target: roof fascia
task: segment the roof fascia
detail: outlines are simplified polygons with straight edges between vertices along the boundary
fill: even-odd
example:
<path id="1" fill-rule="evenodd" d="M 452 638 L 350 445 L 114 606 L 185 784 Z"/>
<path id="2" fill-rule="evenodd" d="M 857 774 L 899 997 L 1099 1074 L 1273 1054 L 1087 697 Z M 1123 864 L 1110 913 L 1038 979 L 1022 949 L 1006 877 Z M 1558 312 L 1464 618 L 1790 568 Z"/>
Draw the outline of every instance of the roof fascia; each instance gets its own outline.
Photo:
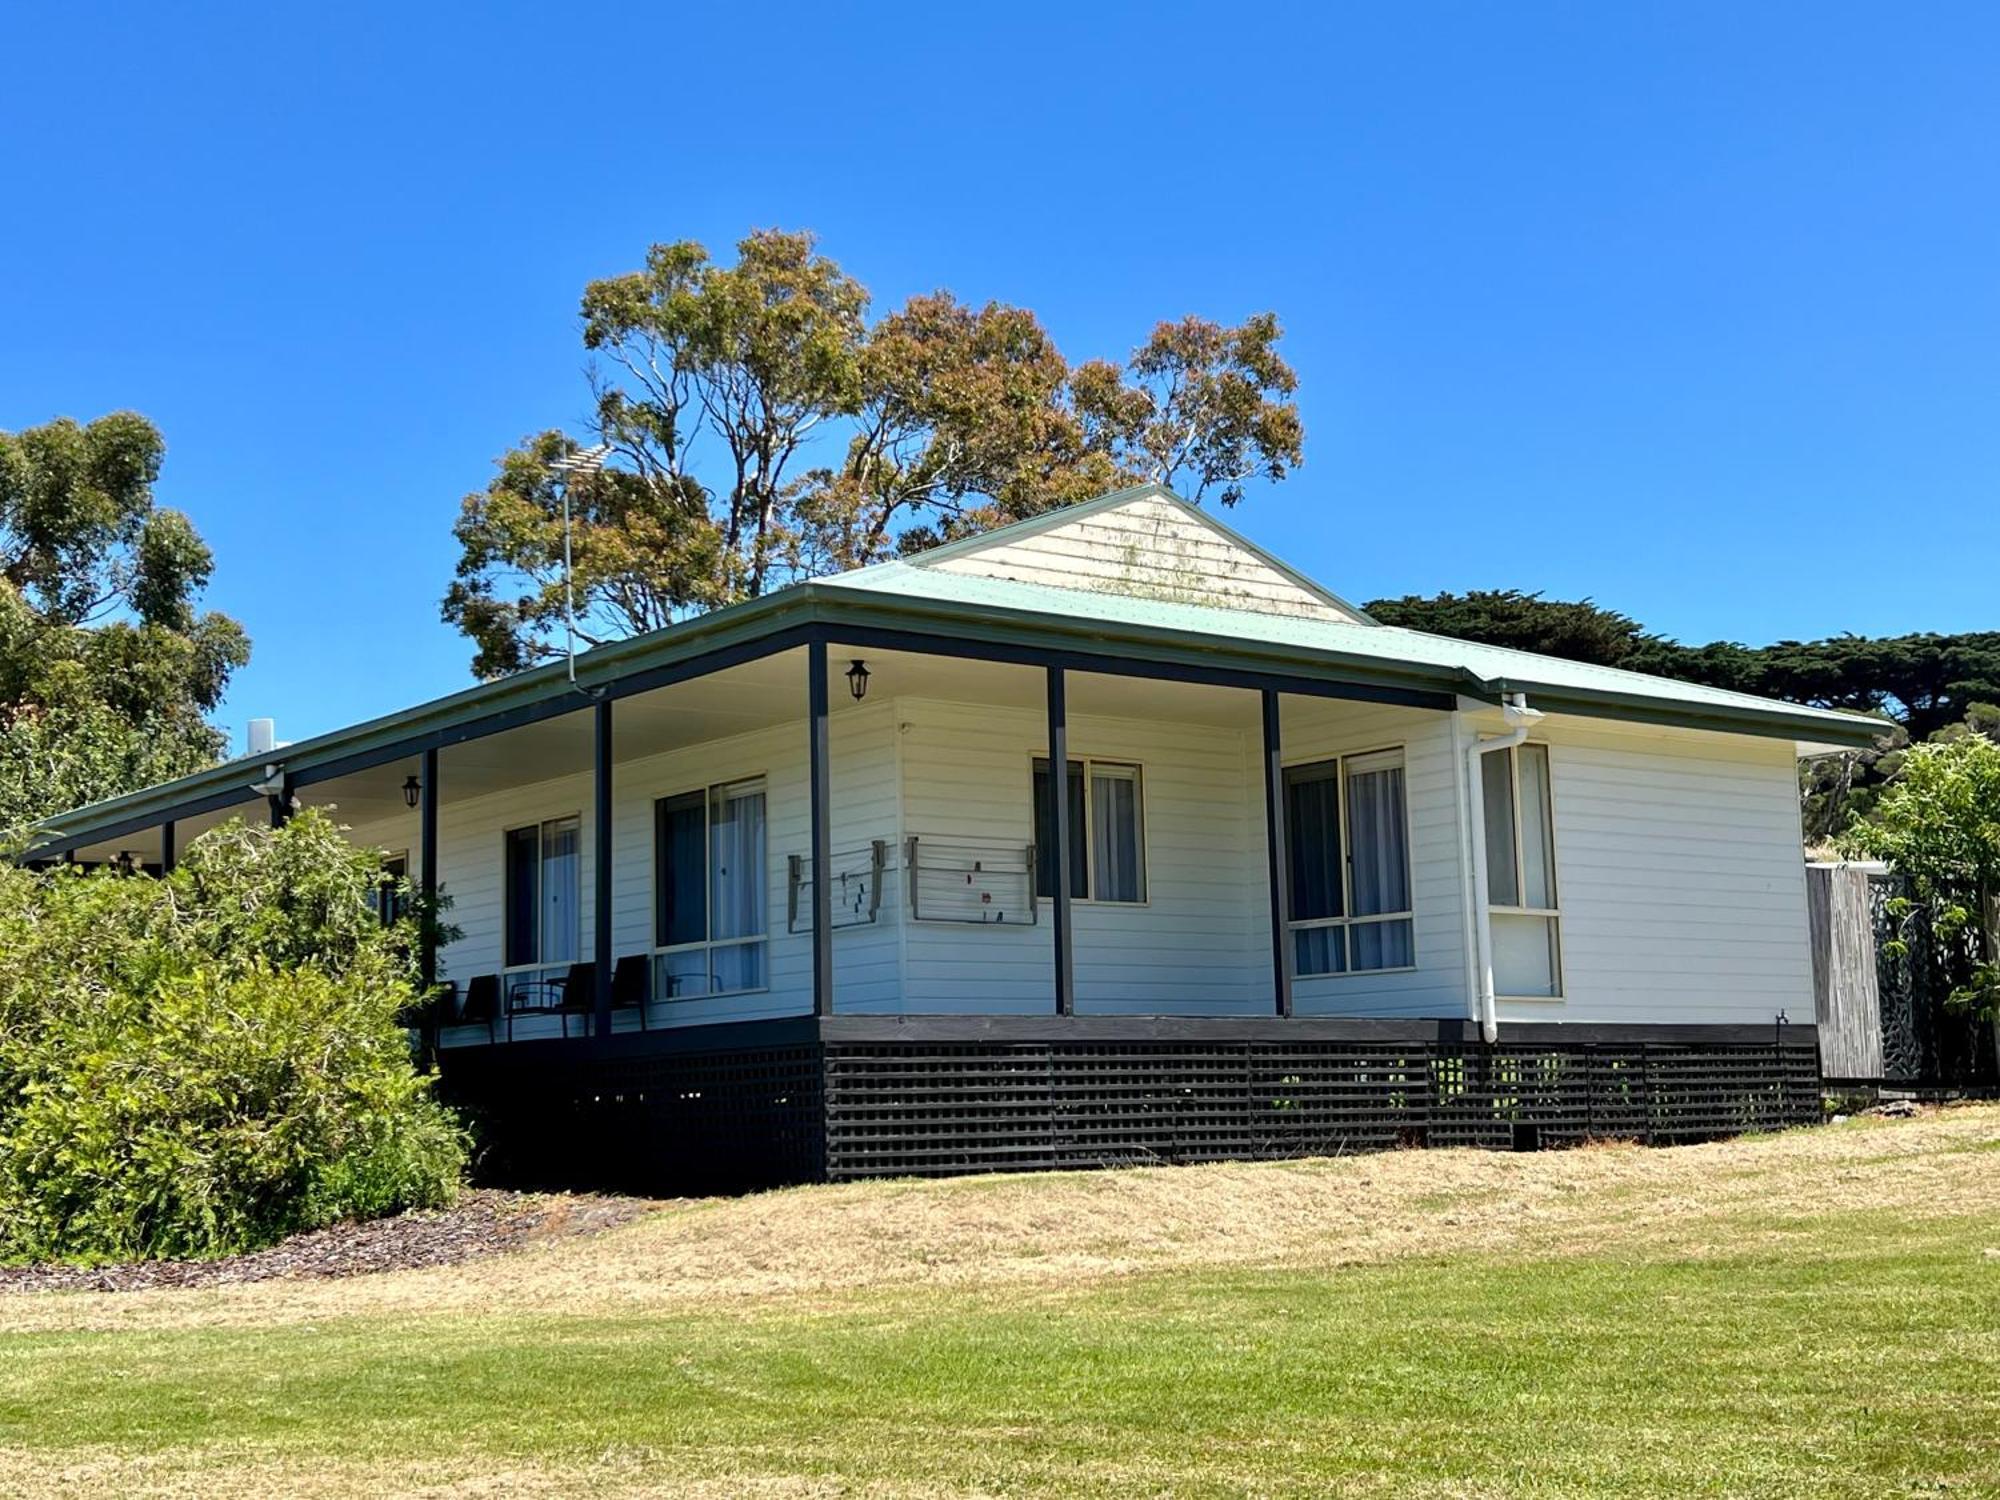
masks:
<path id="1" fill-rule="evenodd" d="M 1105 658 L 1107 672 L 1126 657 L 1158 664 L 1191 659 L 1221 670 L 1428 694 L 1461 694 L 1496 703 L 1507 692 L 1524 692 L 1538 708 L 1587 716 L 1862 747 L 1872 744 L 1882 728 L 1871 719 L 1773 704 L 1768 708 L 1680 704 L 1622 692 L 1547 685 L 1522 678 L 1481 679 L 1467 669 L 1215 636 L 1163 627 L 1088 620 L 1045 612 L 858 591 L 824 580 L 796 586 L 628 640 L 600 646 L 578 658 L 575 688 L 560 661 L 286 747 L 270 756 L 231 761 L 189 777 L 60 814 L 43 825 L 48 835 L 23 857 L 51 857 L 75 846 L 192 813 L 227 792 L 247 797 L 268 763 L 306 781 L 316 768 L 413 753 L 425 743 L 455 743 L 489 731 L 480 727 L 511 713 L 552 718 L 571 698 L 579 711 L 597 696 L 624 696 L 649 689 L 648 677 L 762 643 L 796 626 L 928 625 L 960 640 L 1071 651 Z"/>

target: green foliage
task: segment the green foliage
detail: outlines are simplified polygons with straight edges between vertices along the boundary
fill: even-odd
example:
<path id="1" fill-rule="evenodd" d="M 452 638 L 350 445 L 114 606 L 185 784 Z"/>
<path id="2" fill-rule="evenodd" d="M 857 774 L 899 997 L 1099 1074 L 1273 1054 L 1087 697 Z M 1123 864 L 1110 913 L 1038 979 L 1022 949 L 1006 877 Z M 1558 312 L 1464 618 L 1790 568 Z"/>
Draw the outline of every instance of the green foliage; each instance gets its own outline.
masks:
<path id="1" fill-rule="evenodd" d="M 1511 590 L 1488 590 L 1378 600 L 1365 606 L 1368 613 L 1383 624 L 1600 665 L 1631 668 L 1634 661 L 1652 653 L 1662 641 L 1628 617 L 1585 600 L 1570 602 L 1545 600 L 1540 594 Z"/>
<path id="2" fill-rule="evenodd" d="M 1365 609 L 1383 623 L 1815 706 L 1883 715 L 1901 725 L 1919 740 L 1962 721 L 1974 705 L 2000 702 L 2000 631 L 1956 635 L 1918 634 L 1879 638 L 1844 635 L 1811 642 L 1783 641 L 1761 648 L 1725 641 L 1690 647 L 1648 631 L 1627 616 L 1589 601 L 1559 601 L 1512 589 L 1377 600 Z"/>
<path id="3" fill-rule="evenodd" d="M 475 672 L 487 678 L 520 669 L 561 649 L 564 613 L 561 461 L 587 445 L 609 447 L 603 470 L 568 477 L 579 635 L 586 645 L 653 628 L 808 577 L 881 559 L 1147 479 L 1236 504 L 1250 479 L 1282 480 L 1303 456 L 1293 373 L 1275 350 L 1282 331 L 1268 312 L 1232 328 L 1194 317 L 1160 324 L 1125 366 L 1099 360 L 1072 369 L 1030 311 L 993 303 L 977 310 L 938 290 L 870 323 L 868 292 L 801 233 L 751 233 L 726 266 L 693 241 L 653 246 L 642 270 L 590 283 L 582 297 L 583 340 L 592 357 L 593 422 L 587 435 L 544 432 L 503 457 L 488 488 L 465 498 L 455 530 L 462 554 L 441 612 L 476 643 Z"/>
<path id="4" fill-rule="evenodd" d="M 413 1066 L 408 1039 L 395 1020 L 413 1001 L 408 932 L 384 928 L 368 903 L 380 880 L 378 854 L 354 848 L 322 814 L 305 812 L 279 832 L 232 823 L 197 840 L 168 878 L 0 868 L 0 1139 L 0 1257 L 112 1258 L 218 1254 L 262 1245 L 302 1228 L 448 1200 L 465 1162 L 462 1134 Z"/>
<path id="5" fill-rule="evenodd" d="M 1990 1016 L 2000 1015 L 2000 745 L 1980 734 L 1968 733 L 1915 746 L 1906 751 L 1869 819 L 1856 823 L 1841 842 L 1846 853 L 1886 860 L 1910 885 L 1910 898 L 1923 908 L 1942 947 L 1956 946 L 1965 956 L 1964 974 L 1953 988 L 1952 1001 Z"/>
<path id="6" fill-rule="evenodd" d="M 46 710 L 20 710 L 0 717 L 0 845 L 17 842 L 37 821 L 58 810 L 76 807 L 128 790 L 178 778 L 213 764 L 222 750 L 221 735 L 203 722 L 170 717 L 160 721 L 142 720 L 139 726 L 104 704 Z"/>
<path id="7" fill-rule="evenodd" d="M 214 763 L 223 740 L 204 718 L 219 703 L 231 674 L 248 660 L 249 644 L 239 624 L 219 612 L 197 613 L 194 602 L 211 577 L 212 557 L 185 515 L 155 506 L 152 492 L 165 450 L 159 431 L 143 417 L 124 411 L 82 425 L 65 418 L 17 433 L 0 432 L 0 842 L 12 840 L 39 818 Z"/>

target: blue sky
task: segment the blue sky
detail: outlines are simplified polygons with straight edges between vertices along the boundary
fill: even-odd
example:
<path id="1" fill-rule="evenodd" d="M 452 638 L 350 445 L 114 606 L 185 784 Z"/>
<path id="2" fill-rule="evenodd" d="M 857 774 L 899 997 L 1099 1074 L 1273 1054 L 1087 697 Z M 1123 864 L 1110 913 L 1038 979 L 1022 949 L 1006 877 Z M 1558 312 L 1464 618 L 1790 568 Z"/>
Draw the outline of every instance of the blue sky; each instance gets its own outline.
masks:
<path id="1" fill-rule="evenodd" d="M 649 242 L 692 236 L 721 251 L 753 225 L 806 228 L 887 307 L 933 286 L 1034 308 L 1072 359 L 1126 353 L 1160 317 L 1278 311 L 1301 383 L 1307 463 L 1286 485 L 1252 493 L 1231 522 L 1349 597 L 1506 585 L 1598 599 L 1686 640 L 2000 628 L 2000 11 L 1973 5 L 1276 6 L 726 7 L 27 7 L 9 17 L 0 137 L 0 429 L 130 406 L 160 422 L 171 446 L 160 497 L 190 512 L 218 555 L 210 603 L 242 618 L 257 643 L 223 718 L 269 713 L 295 738 L 465 685 L 470 646 L 438 620 L 457 502 L 520 436 L 585 412 L 575 303 L 587 279 L 635 267 Z"/>

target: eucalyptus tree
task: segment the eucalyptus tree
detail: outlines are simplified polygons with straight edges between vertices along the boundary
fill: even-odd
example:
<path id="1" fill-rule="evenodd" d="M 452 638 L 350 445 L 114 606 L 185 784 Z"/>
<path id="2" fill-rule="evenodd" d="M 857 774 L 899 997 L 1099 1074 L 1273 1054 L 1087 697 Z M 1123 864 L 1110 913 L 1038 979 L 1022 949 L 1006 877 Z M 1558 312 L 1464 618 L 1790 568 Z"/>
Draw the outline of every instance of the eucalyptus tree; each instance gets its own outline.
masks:
<path id="1" fill-rule="evenodd" d="M 1127 362 L 1070 365 L 1032 311 L 995 302 L 975 307 L 939 289 L 872 320 L 869 293 L 804 234 L 765 229 L 744 238 L 727 266 L 691 240 L 653 246 L 640 270 L 589 283 L 581 301 L 582 340 L 589 357 L 589 418 L 577 431 L 545 430 L 504 455 L 487 487 L 464 498 L 455 528 L 461 556 L 442 613 L 475 643 L 474 671 L 486 678 L 517 670 L 561 651 L 572 596 L 578 638 L 587 645 L 647 630 L 814 575 L 878 560 L 1149 478 L 1234 505 L 1250 480 L 1282 480 L 1303 455 L 1294 373 L 1276 353 L 1280 325 L 1267 313 L 1232 328 L 1192 317 L 1161 324 Z M 604 463 L 581 469 L 565 461 L 602 445 Z M 571 517 L 565 582 L 564 502 Z"/>
<path id="2" fill-rule="evenodd" d="M 211 764 L 226 740 L 208 721 L 234 671 L 248 661 L 249 640 L 235 619 L 197 606 L 214 568 L 212 554 L 184 513 L 157 505 L 154 492 L 166 449 L 157 426 L 134 412 L 116 412 L 87 423 L 61 418 L 16 432 L 0 432 L 0 838 L 62 807 L 106 797 Z"/>

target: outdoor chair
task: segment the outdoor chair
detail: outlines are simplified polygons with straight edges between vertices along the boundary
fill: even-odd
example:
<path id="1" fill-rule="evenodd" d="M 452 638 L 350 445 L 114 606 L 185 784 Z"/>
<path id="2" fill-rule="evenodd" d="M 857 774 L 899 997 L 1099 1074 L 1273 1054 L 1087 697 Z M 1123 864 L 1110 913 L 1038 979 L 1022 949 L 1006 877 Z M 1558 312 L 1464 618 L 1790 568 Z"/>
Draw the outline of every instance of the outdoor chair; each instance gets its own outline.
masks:
<path id="1" fill-rule="evenodd" d="M 495 1032 L 501 1013 L 501 992 L 500 975 L 489 974 L 473 977 L 468 983 L 462 1007 L 457 1017 L 458 1024 L 486 1024 L 489 1031 L 489 1044 L 496 1039 Z"/>
<path id="2" fill-rule="evenodd" d="M 556 1002 L 553 1008 L 560 1018 L 563 1036 L 567 1038 L 569 1017 L 578 1015 L 588 1018 L 594 1014 L 595 984 L 595 964 L 589 961 L 574 962 L 556 986 Z"/>
<path id="3" fill-rule="evenodd" d="M 636 1009 L 640 1018 L 641 1030 L 646 1029 L 650 982 L 651 956 L 643 954 L 620 957 L 614 967 L 612 985 L 612 1007 L 614 1011 L 621 1009 Z"/>

